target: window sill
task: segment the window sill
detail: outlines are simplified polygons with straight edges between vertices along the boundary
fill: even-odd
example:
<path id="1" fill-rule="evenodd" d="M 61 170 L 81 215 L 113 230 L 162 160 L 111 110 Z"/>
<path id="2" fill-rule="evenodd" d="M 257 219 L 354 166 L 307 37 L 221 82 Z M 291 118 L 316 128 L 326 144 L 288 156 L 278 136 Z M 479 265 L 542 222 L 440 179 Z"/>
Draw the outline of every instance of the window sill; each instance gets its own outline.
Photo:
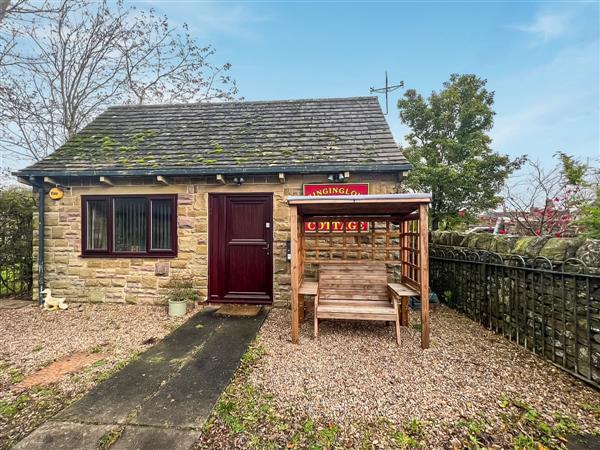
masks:
<path id="1" fill-rule="evenodd" d="M 165 254 L 159 254 L 153 253 L 151 254 L 79 254 L 78 257 L 86 259 L 129 259 L 134 258 L 157 259 L 174 259 L 179 255 L 171 253 Z"/>

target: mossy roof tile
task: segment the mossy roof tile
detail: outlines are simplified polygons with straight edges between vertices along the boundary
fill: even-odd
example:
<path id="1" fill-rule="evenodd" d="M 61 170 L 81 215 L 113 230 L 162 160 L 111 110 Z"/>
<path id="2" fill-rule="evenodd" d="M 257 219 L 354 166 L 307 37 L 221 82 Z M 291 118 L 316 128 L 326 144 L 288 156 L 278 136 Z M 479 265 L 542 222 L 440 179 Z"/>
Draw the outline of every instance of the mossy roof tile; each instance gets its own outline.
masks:
<path id="1" fill-rule="evenodd" d="M 155 105 L 131 105 L 110 107 L 75 136 L 49 156 L 21 171 L 19 175 L 72 174 L 84 174 L 134 170 L 161 171 L 183 167 L 211 173 L 218 169 L 241 169 L 270 172 L 279 171 L 293 172 L 309 166 L 326 170 L 333 165 L 361 170 L 405 170 L 410 167 L 394 140 L 376 97 L 354 97 L 350 98 L 249 102 L 237 102 Z"/>

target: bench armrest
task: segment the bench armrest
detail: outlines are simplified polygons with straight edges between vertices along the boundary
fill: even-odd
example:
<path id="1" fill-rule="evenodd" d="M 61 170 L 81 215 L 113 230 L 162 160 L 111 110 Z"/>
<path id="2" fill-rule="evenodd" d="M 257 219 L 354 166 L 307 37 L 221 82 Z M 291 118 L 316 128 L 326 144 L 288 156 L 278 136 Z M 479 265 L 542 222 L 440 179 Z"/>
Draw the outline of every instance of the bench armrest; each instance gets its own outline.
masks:
<path id="1" fill-rule="evenodd" d="M 419 296 L 420 293 L 405 284 L 401 283 L 388 283 L 387 287 L 390 297 L 395 299 L 403 297 L 415 296 Z"/>
<path id="2" fill-rule="evenodd" d="M 299 294 L 302 295 L 306 295 L 315 296 L 317 295 L 318 287 L 318 282 L 312 281 L 303 281 L 300 286 L 299 290 Z"/>

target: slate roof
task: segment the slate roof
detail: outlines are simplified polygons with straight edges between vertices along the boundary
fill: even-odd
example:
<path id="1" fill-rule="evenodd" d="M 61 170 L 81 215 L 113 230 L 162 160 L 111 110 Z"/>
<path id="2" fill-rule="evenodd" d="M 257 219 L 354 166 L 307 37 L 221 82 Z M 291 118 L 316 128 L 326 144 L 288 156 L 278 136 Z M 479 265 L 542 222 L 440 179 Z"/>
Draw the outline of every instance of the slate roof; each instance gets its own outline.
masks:
<path id="1" fill-rule="evenodd" d="M 68 142 L 46 158 L 18 172 L 18 176 L 53 175 L 200 174 L 223 173 L 304 173 L 340 170 L 359 171 L 392 171 L 407 170 L 412 167 L 403 156 L 393 138 L 376 97 L 343 98 L 273 101 L 207 103 L 164 105 L 134 105 L 110 107 Z"/>

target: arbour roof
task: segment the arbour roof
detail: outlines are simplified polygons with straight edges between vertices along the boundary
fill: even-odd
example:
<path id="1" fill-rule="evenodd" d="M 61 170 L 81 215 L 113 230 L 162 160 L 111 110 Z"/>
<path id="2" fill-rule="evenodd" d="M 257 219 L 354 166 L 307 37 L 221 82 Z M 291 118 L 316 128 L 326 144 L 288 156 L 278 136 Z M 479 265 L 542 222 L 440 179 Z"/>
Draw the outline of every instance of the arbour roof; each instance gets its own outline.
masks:
<path id="1" fill-rule="evenodd" d="M 393 138 L 376 97 L 345 98 L 244 102 L 204 103 L 168 105 L 134 105 L 110 107 L 65 144 L 49 156 L 19 172 L 20 177 L 28 175 L 160 174 L 192 172 L 196 174 L 230 172 L 325 172 L 333 170 L 370 171 L 396 171 L 410 169 L 410 165 L 403 156 Z"/>

